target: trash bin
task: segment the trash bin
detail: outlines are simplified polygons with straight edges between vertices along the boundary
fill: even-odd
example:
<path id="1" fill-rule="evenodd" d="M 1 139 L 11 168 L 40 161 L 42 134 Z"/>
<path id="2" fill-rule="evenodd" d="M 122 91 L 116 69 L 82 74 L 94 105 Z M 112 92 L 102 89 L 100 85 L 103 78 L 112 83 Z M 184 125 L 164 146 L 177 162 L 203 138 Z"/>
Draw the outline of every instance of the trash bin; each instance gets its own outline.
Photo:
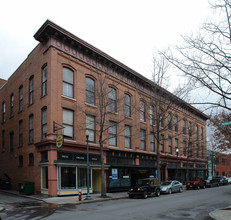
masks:
<path id="1" fill-rule="evenodd" d="M 34 194 L 34 183 L 32 182 L 22 182 L 18 184 L 19 193 L 22 194 L 28 195 L 30 194 Z"/>

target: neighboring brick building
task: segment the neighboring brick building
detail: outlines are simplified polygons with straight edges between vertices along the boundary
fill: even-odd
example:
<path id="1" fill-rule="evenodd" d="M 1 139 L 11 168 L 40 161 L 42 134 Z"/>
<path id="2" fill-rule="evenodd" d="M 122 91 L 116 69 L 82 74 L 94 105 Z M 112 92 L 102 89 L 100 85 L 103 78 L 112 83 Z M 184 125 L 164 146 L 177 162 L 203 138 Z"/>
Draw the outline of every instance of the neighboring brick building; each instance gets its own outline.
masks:
<path id="1" fill-rule="evenodd" d="M 103 133 L 104 143 L 105 179 L 108 191 L 117 191 L 126 189 L 139 178 L 156 174 L 157 141 L 154 134 L 156 126 L 152 121 L 156 118 L 154 104 L 165 96 L 164 109 L 168 102 L 172 104 L 165 117 L 160 121 L 160 125 L 168 127 L 160 136 L 160 152 L 161 180 L 176 178 L 177 171 L 180 180 L 185 181 L 187 168 L 191 177 L 198 176 L 206 176 L 206 121 L 208 117 L 196 109 L 111 57 L 96 48 L 73 35 L 50 21 L 46 21 L 33 37 L 41 43 L 29 54 L 26 59 L 0 90 L 1 115 L 0 134 L 1 141 L 0 168 L 0 176 L 6 173 L 12 178 L 12 188 L 17 189 L 19 181 L 31 181 L 35 183 L 35 191 L 53 196 L 71 194 L 76 194 L 80 188 L 86 193 L 86 128 L 89 132 L 90 175 L 91 191 L 100 191 L 100 152 L 98 143 L 99 139 L 97 135 L 100 106 L 96 91 L 100 89 L 100 79 L 105 79 L 108 105 L 107 109 L 111 112 L 107 114 L 106 123 L 111 126 L 109 130 Z M 56 136 L 62 132 L 64 136 L 64 142 L 61 148 L 56 148 Z M 179 149 L 178 158 L 175 149 Z"/>
<path id="2" fill-rule="evenodd" d="M 216 175 L 219 176 L 224 176 L 231 177 L 231 155 L 230 153 L 224 154 L 226 153 L 216 153 Z"/>

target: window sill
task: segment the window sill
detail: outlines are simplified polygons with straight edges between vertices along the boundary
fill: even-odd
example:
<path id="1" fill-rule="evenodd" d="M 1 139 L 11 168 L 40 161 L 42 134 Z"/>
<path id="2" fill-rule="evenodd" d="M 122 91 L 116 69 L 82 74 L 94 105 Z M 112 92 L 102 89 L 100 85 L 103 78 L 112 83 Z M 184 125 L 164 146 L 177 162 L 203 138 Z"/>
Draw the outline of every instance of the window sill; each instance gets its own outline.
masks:
<path id="1" fill-rule="evenodd" d="M 75 99 L 67 96 L 61 95 L 62 98 L 75 102 L 78 100 Z"/>
<path id="2" fill-rule="evenodd" d="M 85 105 L 86 105 L 90 107 L 97 108 L 97 106 L 92 104 L 86 103 L 85 101 Z"/>

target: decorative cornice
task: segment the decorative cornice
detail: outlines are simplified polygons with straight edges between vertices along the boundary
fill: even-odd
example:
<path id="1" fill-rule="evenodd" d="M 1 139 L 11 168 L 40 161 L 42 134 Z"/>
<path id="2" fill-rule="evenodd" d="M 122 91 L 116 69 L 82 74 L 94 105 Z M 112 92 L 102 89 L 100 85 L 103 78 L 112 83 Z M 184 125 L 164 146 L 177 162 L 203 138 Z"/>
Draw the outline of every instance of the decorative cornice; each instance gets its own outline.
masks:
<path id="1" fill-rule="evenodd" d="M 175 104 L 205 120 L 209 118 L 208 116 L 189 104 L 179 98 L 140 74 L 118 61 L 113 58 L 107 54 L 88 43 L 79 38 L 57 25 L 49 20 L 47 20 L 34 35 L 34 38 L 45 45 L 46 49 L 49 49 L 49 47 L 53 46 L 61 50 L 90 65 L 107 73 L 108 74 L 112 73 L 115 77 L 125 81 L 125 83 L 132 84 L 133 81 L 139 84 L 139 90 L 143 91 L 149 94 L 151 90 L 152 95 L 154 92 L 158 93 L 162 96 L 175 103 Z"/>

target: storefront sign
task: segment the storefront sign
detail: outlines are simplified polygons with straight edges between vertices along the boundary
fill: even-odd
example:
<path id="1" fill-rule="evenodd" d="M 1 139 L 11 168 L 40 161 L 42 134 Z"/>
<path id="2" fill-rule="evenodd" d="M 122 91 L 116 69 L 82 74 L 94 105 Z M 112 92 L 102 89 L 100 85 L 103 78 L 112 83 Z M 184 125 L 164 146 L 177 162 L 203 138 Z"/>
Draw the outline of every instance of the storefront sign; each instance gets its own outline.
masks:
<path id="1" fill-rule="evenodd" d="M 64 140 L 64 138 L 62 134 L 61 134 L 57 136 L 56 141 L 56 146 L 57 148 L 61 148 L 63 144 Z"/>
<path id="2" fill-rule="evenodd" d="M 118 169 L 112 169 L 112 179 L 118 179 Z"/>

